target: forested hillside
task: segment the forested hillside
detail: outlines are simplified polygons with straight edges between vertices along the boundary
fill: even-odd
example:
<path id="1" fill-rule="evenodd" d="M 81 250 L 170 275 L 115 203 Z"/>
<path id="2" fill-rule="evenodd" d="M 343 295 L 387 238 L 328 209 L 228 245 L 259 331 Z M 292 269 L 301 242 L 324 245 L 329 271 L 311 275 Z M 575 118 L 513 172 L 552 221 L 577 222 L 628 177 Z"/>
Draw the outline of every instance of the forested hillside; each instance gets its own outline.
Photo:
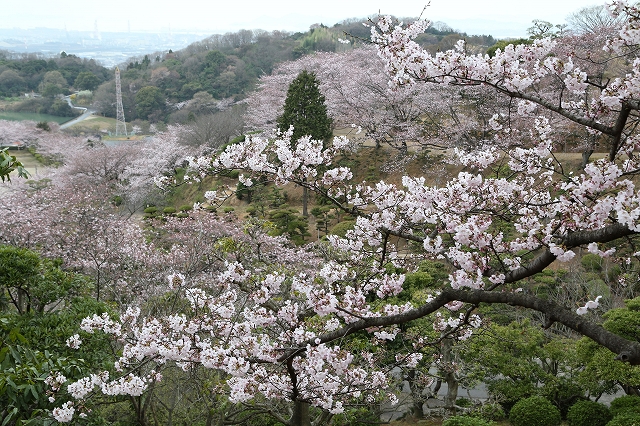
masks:
<path id="1" fill-rule="evenodd" d="M 184 123 L 201 113 L 216 111 L 244 98 L 253 90 L 259 77 L 271 74 L 276 64 L 296 59 L 313 52 L 340 52 L 361 44 L 369 35 L 369 29 L 362 24 L 367 19 L 351 19 L 329 27 L 319 24 L 305 33 L 291 33 L 278 31 L 244 30 L 233 33 L 213 35 L 182 50 L 150 53 L 121 65 L 123 104 L 127 121 L 136 121 Z M 10 106 L 12 110 L 55 113 L 63 115 L 71 115 L 59 101 L 54 108 L 52 97 L 58 94 L 69 94 L 69 90 L 92 91 L 91 97 L 85 91 L 82 104 L 92 103 L 107 117 L 116 117 L 114 72 L 90 60 L 84 60 L 64 53 L 55 58 L 42 58 L 32 54 L 16 59 L 7 52 L 0 59 L 0 97 L 17 97 L 30 92 L 42 94 L 45 99 L 33 100 Z M 449 49 L 460 37 L 467 39 L 470 48 L 483 52 L 496 41 L 490 36 L 470 36 L 457 32 L 442 23 L 431 28 L 420 39 L 421 44 L 433 51 Z M 188 101 L 192 101 L 198 108 L 183 109 Z M 345 44 L 340 41 L 348 38 L 353 43 Z"/>
<path id="2" fill-rule="evenodd" d="M 46 58 L 41 55 L 26 55 L 16 58 L 8 52 L 0 52 L 0 98 L 25 98 L 25 94 L 32 95 L 29 99 L 18 103 L 13 103 L 8 107 L 14 111 L 22 111 L 42 113 L 61 116 L 72 116 L 73 112 L 66 102 L 59 99 L 55 99 L 57 95 L 68 95 L 72 89 L 79 90 L 94 90 L 102 83 L 112 78 L 112 72 L 94 61 L 80 58 L 63 53 L 57 57 Z"/>
<path id="3" fill-rule="evenodd" d="M 197 111 L 181 110 L 187 101 L 194 100 L 196 104 L 202 105 L 202 99 L 206 99 L 210 109 L 216 110 L 214 101 L 229 99 L 233 102 L 243 99 L 253 90 L 259 77 L 269 75 L 278 63 L 293 60 L 313 52 L 338 52 L 350 49 L 363 43 L 356 37 L 368 38 L 369 29 L 361 24 L 364 20 L 353 19 L 330 27 L 319 25 L 305 33 L 268 32 L 260 30 L 243 30 L 238 32 L 212 36 L 179 51 L 151 54 L 131 60 L 123 74 L 123 100 L 126 116 L 135 119 L 184 123 L 189 119 L 189 112 L 197 115 Z M 439 29 L 433 28 L 421 38 L 421 42 L 432 50 L 446 49 L 461 37 L 467 37 L 443 26 Z M 95 99 L 105 115 L 115 116 L 113 97 L 114 87 L 112 82 L 99 87 Z M 490 36 L 475 36 L 469 38 L 470 46 L 483 52 L 496 41 Z M 151 108 L 147 110 L 136 109 L 135 105 L 143 96 L 150 99 Z M 339 40 L 347 38 L 355 42 L 346 45 Z M 346 37 L 345 33 L 351 34 L 357 38 Z M 138 94 L 145 87 L 145 92 Z"/>

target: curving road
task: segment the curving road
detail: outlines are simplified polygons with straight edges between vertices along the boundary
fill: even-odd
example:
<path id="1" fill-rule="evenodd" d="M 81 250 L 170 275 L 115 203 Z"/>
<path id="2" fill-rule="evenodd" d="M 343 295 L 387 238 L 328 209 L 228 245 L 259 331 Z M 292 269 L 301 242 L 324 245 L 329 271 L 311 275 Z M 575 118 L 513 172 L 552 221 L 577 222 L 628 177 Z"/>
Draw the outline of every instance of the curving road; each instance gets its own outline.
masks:
<path id="1" fill-rule="evenodd" d="M 77 107 L 73 105 L 71 101 L 70 96 L 66 96 L 65 99 L 71 108 L 78 110 L 82 110 L 83 112 L 81 115 L 60 125 L 60 129 L 64 129 L 80 122 L 84 120 L 94 114 L 97 110 L 94 110 L 82 107 Z"/>

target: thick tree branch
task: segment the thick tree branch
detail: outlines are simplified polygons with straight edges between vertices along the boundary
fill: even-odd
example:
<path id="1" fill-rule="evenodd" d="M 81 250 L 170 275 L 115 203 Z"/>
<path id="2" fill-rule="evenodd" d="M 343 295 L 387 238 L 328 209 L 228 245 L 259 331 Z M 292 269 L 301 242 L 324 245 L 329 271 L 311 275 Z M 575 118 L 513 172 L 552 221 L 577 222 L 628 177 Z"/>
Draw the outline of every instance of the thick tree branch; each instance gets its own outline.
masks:
<path id="1" fill-rule="evenodd" d="M 602 243 L 610 242 L 623 237 L 636 234 L 636 232 L 631 230 L 625 225 L 619 223 L 615 223 L 606 227 L 595 230 L 583 230 L 570 233 L 562 239 L 561 243 L 566 249 L 570 249 L 593 242 Z M 540 254 L 526 265 L 505 274 L 505 283 L 512 283 L 531 276 L 542 271 L 557 259 L 548 249 Z"/>
<path id="2" fill-rule="evenodd" d="M 435 312 L 446 304 L 453 301 L 460 301 L 473 304 L 488 303 L 502 303 L 527 308 L 543 313 L 549 323 L 558 322 L 585 336 L 590 338 L 618 355 L 617 359 L 627 362 L 633 365 L 640 365 L 640 343 L 623 338 L 588 320 L 563 306 L 548 300 L 543 300 L 532 295 L 521 293 L 447 288 L 432 301 L 412 310 L 396 315 L 363 319 L 350 324 L 340 329 L 318 336 L 320 343 L 327 343 L 368 328 L 394 325 L 404 323 L 424 317 Z M 289 352 L 281 357 L 284 361 L 294 353 L 300 353 L 300 349 Z M 305 342 L 314 346 L 318 340 Z"/>

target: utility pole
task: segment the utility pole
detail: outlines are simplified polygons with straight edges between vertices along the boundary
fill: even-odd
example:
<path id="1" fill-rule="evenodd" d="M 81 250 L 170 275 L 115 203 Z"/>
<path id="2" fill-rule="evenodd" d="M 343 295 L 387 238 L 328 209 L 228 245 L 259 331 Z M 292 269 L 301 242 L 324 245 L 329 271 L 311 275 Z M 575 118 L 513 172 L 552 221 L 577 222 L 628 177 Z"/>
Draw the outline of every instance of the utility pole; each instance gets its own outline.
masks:
<path id="1" fill-rule="evenodd" d="M 120 72 L 117 66 L 115 71 L 116 91 L 117 117 L 115 136 L 127 136 L 126 125 L 122 102 L 121 87 L 120 76 Z"/>

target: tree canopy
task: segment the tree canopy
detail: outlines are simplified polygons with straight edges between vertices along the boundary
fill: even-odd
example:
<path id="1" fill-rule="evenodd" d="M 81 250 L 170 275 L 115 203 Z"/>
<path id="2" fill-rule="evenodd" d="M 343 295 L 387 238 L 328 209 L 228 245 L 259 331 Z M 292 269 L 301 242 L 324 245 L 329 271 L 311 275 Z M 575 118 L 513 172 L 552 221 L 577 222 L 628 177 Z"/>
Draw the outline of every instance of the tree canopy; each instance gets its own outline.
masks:
<path id="1" fill-rule="evenodd" d="M 325 102 L 325 98 L 319 90 L 319 84 L 314 73 L 304 70 L 290 83 L 284 105 L 284 113 L 276 120 L 280 131 L 284 132 L 293 127 L 292 140 L 297 140 L 303 136 L 310 136 L 314 139 L 321 140 L 328 140 L 332 135 L 332 121 L 327 114 L 327 108 Z"/>

